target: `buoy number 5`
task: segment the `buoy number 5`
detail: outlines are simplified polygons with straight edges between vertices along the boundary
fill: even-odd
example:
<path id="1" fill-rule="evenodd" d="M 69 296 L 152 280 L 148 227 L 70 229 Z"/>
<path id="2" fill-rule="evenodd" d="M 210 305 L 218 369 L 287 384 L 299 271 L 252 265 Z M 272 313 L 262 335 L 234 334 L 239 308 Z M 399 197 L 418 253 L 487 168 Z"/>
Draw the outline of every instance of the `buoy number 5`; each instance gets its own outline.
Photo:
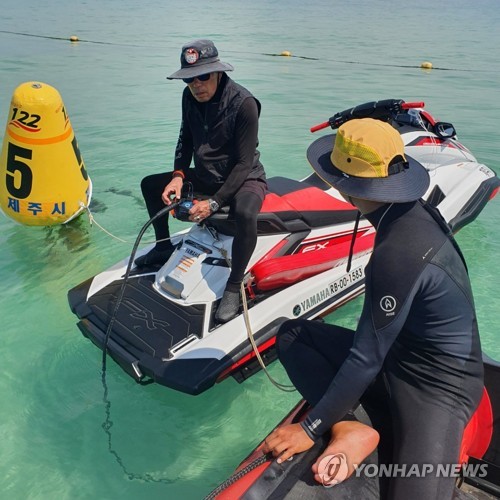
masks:
<path id="1" fill-rule="evenodd" d="M 33 174 L 31 169 L 28 164 L 21 160 L 32 160 L 32 150 L 21 147 L 11 143 L 8 143 L 6 182 L 7 191 L 14 197 L 20 199 L 26 199 L 30 194 L 32 189 L 33 179 Z M 16 184 L 16 172 L 19 172 L 18 178 Z"/>

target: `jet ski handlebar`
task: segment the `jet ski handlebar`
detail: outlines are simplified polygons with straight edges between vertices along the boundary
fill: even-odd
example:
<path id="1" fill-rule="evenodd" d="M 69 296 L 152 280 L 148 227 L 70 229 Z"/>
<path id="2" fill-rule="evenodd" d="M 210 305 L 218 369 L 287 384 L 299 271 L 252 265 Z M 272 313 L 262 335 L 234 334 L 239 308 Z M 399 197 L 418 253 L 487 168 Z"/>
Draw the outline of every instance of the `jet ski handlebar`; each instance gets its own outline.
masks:
<path id="1" fill-rule="evenodd" d="M 421 108 L 425 106 L 425 102 L 406 102 L 400 99 L 385 99 L 387 100 L 374 101 L 362 104 L 337 113 L 331 117 L 325 122 L 312 127 L 310 131 L 314 133 L 329 126 L 335 130 L 344 123 L 352 119 L 361 118 L 372 118 L 387 121 L 402 111 L 413 108 Z"/>

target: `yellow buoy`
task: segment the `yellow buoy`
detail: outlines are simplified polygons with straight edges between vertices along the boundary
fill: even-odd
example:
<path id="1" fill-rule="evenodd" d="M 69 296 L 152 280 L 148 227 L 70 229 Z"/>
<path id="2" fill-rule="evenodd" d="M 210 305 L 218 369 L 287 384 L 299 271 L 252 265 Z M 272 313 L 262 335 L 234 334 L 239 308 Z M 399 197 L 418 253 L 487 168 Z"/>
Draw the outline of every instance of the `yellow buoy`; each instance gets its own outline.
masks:
<path id="1" fill-rule="evenodd" d="M 432 69 L 433 67 L 432 63 L 427 61 L 425 61 L 421 63 L 420 67 L 423 69 Z"/>
<path id="2" fill-rule="evenodd" d="M 282 51 L 280 55 L 282 56 L 291 57 L 292 55 L 293 54 L 289 51 Z"/>
<path id="3" fill-rule="evenodd" d="M 15 89 L 11 102 L 0 159 L 0 206 L 6 215 L 23 224 L 43 226 L 65 223 L 77 216 L 90 202 L 92 185 L 85 168 L 71 124 L 60 94 L 56 89 L 44 83 L 28 82 L 22 84 Z"/>
<path id="4" fill-rule="evenodd" d="M 80 39 L 76 36 L 74 35 L 70 37 L 70 41 L 73 42 L 78 42 L 79 40 Z"/>

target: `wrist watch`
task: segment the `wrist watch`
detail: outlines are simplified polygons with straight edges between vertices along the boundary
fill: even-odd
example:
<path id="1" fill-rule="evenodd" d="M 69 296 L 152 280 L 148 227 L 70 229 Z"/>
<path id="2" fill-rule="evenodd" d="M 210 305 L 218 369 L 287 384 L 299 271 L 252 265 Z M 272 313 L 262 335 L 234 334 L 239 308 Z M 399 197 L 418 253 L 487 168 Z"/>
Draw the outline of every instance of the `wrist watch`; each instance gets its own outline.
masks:
<path id="1" fill-rule="evenodd" d="M 219 208 L 219 204 L 214 200 L 212 199 L 208 199 L 209 207 L 212 213 L 216 212 Z"/>

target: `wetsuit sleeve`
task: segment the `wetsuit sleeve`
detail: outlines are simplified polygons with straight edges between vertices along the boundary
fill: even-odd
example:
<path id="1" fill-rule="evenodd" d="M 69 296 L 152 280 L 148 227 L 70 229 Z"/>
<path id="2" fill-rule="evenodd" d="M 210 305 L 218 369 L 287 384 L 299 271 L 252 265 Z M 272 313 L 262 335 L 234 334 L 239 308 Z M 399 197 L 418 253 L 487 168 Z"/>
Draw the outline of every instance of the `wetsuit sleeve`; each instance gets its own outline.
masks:
<path id="1" fill-rule="evenodd" d="M 182 102 L 182 116 L 180 130 L 175 152 L 174 166 L 174 170 L 183 170 L 185 173 L 190 166 L 193 154 L 193 138 L 185 110 L 186 106 L 186 101 L 185 90 L 184 92 Z"/>
<path id="2" fill-rule="evenodd" d="M 248 97 L 242 104 L 236 116 L 233 150 L 234 152 L 235 164 L 223 185 L 212 197 L 221 206 L 230 201 L 247 178 L 252 168 L 258 139 L 258 109 L 257 104 L 254 98 Z"/>
<path id="3" fill-rule="evenodd" d="M 382 368 L 386 355 L 401 331 L 409 313 L 415 295 L 419 287 L 419 279 L 406 296 L 391 321 L 382 328 L 376 330 L 374 318 L 374 309 L 381 306 L 374 300 L 368 282 L 362 314 L 355 334 L 353 346 L 348 356 L 342 365 L 322 398 L 301 425 L 309 436 L 313 439 L 317 439 L 354 407 L 370 384 Z M 385 279 L 389 282 L 394 278 L 386 274 Z"/>

